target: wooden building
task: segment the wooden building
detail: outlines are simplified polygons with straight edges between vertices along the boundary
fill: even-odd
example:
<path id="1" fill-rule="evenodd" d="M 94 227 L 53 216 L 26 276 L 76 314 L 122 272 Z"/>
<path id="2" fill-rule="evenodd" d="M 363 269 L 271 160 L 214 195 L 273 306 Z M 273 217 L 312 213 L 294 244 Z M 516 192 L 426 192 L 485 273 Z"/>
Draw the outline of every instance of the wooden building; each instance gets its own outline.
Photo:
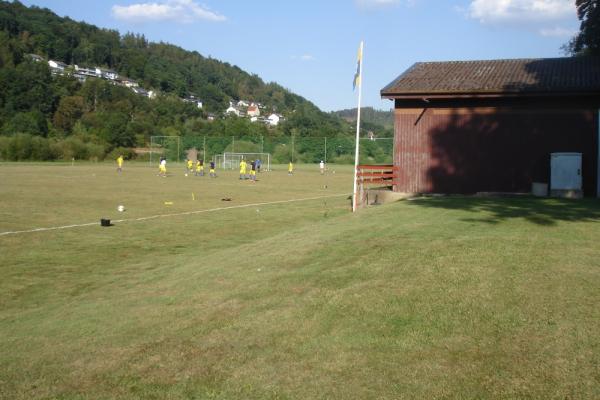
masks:
<path id="1" fill-rule="evenodd" d="M 533 182 L 550 183 L 550 154 L 557 152 L 582 152 L 582 167 L 583 193 L 588 196 L 600 196 L 600 167 L 599 163 L 600 141 L 600 58 L 581 57 L 574 58 L 531 59 L 416 63 L 381 91 L 382 97 L 395 101 L 395 124 L 394 165 L 400 167 L 398 185 L 393 188 L 398 192 L 421 193 L 530 192 Z"/>

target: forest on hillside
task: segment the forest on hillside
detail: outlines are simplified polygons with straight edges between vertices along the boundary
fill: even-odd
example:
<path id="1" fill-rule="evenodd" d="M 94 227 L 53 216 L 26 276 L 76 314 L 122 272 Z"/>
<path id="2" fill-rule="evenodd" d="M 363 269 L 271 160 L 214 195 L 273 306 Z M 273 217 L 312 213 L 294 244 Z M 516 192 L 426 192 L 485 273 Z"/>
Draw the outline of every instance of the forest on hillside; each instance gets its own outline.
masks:
<path id="1" fill-rule="evenodd" d="M 361 107 L 361 122 L 392 129 L 394 125 L 394 121 L 393 110 L 377 110 L 372 107 Z M 357 108 L 350 109 L 346 109 L 333 112 L 336 115 L 349 122 L 355 123 L 357 116 Z"/>
<path id="2" fill-rule="evenodd" d="M 235 136 L 247 138 L 282 137 L 310 138 L 323 137 L 336 138 L 352 136 L 353 127 L 337 115 L 323 112 L 312 103 L 275 83 L 265 83 L 256 75 L 249 74 L 237 67 L 170 44 L 149 42 L 143 35 L 128 33 L 124 34 L 58 16 L 50 10 L 33 6 L 27 7 L 17 1 L 12 2 L 0 1 L 0 159 L 9 160 L 100 159 L 124 152 L 133 158 L 132 148 L 148 146 L 152 136 Z M 80 68 L 105 68 L 138 83 L 140 87 L 159 94 L 153 98 L 141 96 L 128 88 L 103 79 L 78 80 L 71 73 L 75 64 Z M 282 116 L 282 124 L 272 126 L 225 114 L 230 102 L 243 100 L 261 104 L 263 114 L 276 113 Z M 67 64 L 66 72 L 57 74 L 48 64 L 49 59 Z M 190 95 L 202 100 L 202 108 L 181 100 Z M 365 130 L 384 130 L 379 126 L 368 126 Z M 306 155 L 306 159 L 319 158 Z"/>

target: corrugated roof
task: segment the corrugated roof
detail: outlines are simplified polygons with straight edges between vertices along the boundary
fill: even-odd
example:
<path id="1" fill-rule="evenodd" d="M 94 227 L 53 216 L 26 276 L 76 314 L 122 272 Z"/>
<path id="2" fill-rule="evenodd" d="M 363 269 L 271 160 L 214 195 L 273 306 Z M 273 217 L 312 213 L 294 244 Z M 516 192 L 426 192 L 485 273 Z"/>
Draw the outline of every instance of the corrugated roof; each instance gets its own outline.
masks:
<path id="1" fill-rule="evenodd" d="M 561 92 L 600 92 L 600 57 L 571 57 L 569 58 L 523 59 L 435 62 L 422 62 L 416 63 L 383 89 L 381 91 L 382 97 L 392 97 L 405 95 L 484 94 L 494 94 L 535 93 L 545 94 Z"/>

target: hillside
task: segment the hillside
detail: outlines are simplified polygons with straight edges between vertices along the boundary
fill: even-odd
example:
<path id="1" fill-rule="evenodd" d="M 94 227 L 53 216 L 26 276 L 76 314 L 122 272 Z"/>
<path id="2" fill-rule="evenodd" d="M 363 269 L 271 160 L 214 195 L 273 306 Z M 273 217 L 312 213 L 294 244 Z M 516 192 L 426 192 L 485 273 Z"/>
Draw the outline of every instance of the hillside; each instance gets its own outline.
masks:
<path id="1" fill-rule="evenodd" d="M 230 135 L 267 136 L 297 135 L 302 136 L 335 136 L 349 132 L 344 120 L 320 111 L 314 104 L 275 83 L 265 83 L 260 77 L 248 73 L 237 67 L 170 44 L 149 42 L 143 35 L 129 33 L 125 34 L 57 16 L 51 10 L 25 6 L 18 2 L 0 1 L 0 136 L 29 135 L 23 140 L 28 143 L 20 154 L 5 153 L 16 145 L 6 139 L 0 140 L 0 157 L 8 159 L 101 158 L 118 147 L 145 146 L 152 135 L 218 135 L 225 131 Z M 224 112 L 232 101 L 260 102 L 262 114 L 279 113 L 285 122 L 275 128 L 224 117 Z M 81 72 L 96 69 L 119 75 L 118 85 L 107 79 L 87 79 Z M 141 93 L 153 92 L 157 97 L 151 99 L 136 92 L 127 84 L 139 85 Z M 190 95 L 202 102 L 202 109 L 182 100 Z M 48 67 L 49 60 L 66 64 L 64 70 Z M 217 129 L 207 118 L 214 114 L 221 122 Z"/>
<path id="2" fill-rule="evenodd" d="M 376 110 L 371 107 L 361 107 L 361 121 L 363 121 L 370 124 L 379 125 L 385 128 L 393 128 L 394 124 L 393 111 Z M 356 122 L 357 108 L 353 108 L 332 112 L 332 114 L 340 117 L 349 122 Z"/>

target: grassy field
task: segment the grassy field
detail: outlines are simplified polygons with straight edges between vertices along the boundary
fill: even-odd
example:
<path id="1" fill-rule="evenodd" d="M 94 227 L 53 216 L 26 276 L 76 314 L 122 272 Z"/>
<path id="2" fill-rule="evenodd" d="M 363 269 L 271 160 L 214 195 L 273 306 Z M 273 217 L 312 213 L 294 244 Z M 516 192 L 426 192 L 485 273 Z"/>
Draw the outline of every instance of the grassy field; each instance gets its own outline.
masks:
<path id="1" fill-rule="evenodd" d="M 301 166 L 293 177 L 282 168 L 259 176 L 257 184 L 237 180 L 235 172 L 221 172 L 217 179 L 184 177 L 181 167 L 171 168 L 173 176 L 160 179 L 153 168 L 129 164 L 119 176 L 111 165 L 0 164 L 0 233 L 93 222 L 83 227 L 0 235 L 0 398 L 5 399 L 314 399 L 392 399 L 454 398 L 600 399 L 600 204 L 597 200 L 565 201 L 550 199 L 429 198 L 400 202 L 349 214 L 350 168 L 337 167 L 336 174 L 320 175 L 316 166 Z M 101 217 L 123 220 L 108 228 L 98 226 Z M 128 208 L 124 214 L 115 210 L 119 203 Z"/>

